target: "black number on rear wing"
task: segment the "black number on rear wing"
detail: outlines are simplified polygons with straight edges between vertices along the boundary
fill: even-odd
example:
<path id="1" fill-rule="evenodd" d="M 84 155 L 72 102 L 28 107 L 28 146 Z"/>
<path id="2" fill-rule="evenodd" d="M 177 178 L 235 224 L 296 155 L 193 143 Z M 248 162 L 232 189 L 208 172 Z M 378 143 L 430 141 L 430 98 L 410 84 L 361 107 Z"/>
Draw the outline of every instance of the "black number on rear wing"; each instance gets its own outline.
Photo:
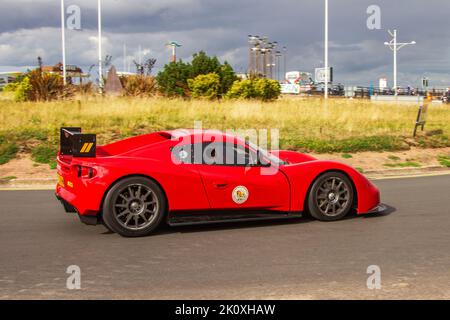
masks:
<path id="1" fill-rule="evenodd" d="M 96 157 L 96 134 L 82 134 L 81 128 L 77 127 L 65 127 L 60 129 L 60 155 L 70 155 L 74 157 L 83 158 L 91 158 Z"/>

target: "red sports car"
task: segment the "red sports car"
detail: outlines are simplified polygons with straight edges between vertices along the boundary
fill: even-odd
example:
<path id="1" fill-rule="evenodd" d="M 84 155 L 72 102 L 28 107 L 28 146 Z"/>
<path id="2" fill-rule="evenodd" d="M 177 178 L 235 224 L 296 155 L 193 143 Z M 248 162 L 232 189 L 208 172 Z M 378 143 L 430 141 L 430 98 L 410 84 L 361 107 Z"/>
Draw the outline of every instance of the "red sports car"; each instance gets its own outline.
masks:
<path id="1" fill-rule="evenodd" d="M 308 155 L 290 151 L 268 152 L 240 138 L 215 131 L 182 130 L 161 132 L 138 136 L 104 146 L 96 146 L 96 135 L 82 134 L 80 128 L 61 128 L 61 145 L 57 161 L 58 182 L 55 193 L 67 212 L 78 213 L 82 222 L 93 225 L 102 223 L 110 230 L 124 236 L 133 237 L 150 235 L 163 221 L 171 225 L 184 225 L 249 220 L 298 218 L 305 212 L 319 220 L 330 221 L 342 219 L 353 210 L 360 214 L 380 211 L 385 208 L 380 204 L 380 195 L 378 189 L 355 169 L 338 162 L 320 161 Z"/>

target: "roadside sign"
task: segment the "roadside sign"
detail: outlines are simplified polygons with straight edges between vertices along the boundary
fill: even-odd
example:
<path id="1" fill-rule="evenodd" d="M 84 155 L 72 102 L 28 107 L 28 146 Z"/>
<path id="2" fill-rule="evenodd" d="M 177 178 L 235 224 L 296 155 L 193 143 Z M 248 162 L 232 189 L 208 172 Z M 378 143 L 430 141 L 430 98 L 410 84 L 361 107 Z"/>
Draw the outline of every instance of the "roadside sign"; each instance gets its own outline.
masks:
<path id="1" fill-rule="evenodd" d="M 301 78 L 301 72 L 297 71 L 293 71 L 291 72 L 287 72 L 285 76 L 289 84 L 297 84 Z"/>
<path id="2" fill-rule="evenodd" d="M 325 68 L 316 68 L 315 71 L 315 82 L 318 83 L 325 83 L 325 80 L 328 72 L 328 82 L 331 83 L 333 82 L 333 68 L 331 67 L 327 69 Z"/>
<path id="3" fill-rule="evenodd" d="M 281 84 L 281 93 L 284 94 L 300 94 L 300 85 L 296 84 Z"/>
<path id="4" fill-rule="evenodd" d="M 426 122 L 428 110 L 428 104 L 426 101 L 424 104 L 419 107 L 418 115 L 417 118 L 414 131 L 414 135 L 412 136 L 416 137 L 418 128 L 421 127 L 421 130 L 424 131 L 424 129 Z"/>
<path id="5" fill-rule="evenodd" d="M 386 89 L 388 85 L 387 78 L 383 77 L 384 78 L 380 78 L 379 81 L 379 86 L 380 90 L 382 90 Z"/>

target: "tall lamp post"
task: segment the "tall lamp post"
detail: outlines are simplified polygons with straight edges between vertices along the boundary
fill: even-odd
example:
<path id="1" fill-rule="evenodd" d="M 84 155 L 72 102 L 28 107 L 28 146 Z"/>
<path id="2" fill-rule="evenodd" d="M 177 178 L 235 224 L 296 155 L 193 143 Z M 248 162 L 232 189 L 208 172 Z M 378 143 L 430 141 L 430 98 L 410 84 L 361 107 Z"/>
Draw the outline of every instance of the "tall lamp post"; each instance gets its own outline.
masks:
<path id="1" fill-rule="evenodd" d="M 98 53 L 99 73 L 99 84 L 100 92 L 103 92 L 103 69 L 102 48 L 102 15 L 101 0 L 98 0 Z"/>
<path id="2" fill-rule="evenodd" d="M 281 69 L 280 66 L 281 62 L 280 61 L 282 56 L 281 51 L 276 51 L 276 56 L 275 54 L 276 60 L 277 74 L 277 78 L 278 82 L 282 81 L 279 79 L 281 79 L 280 74 Z"/>
<path id="3" fill-rule="evenodd" d="M 268 44 L 268 64 L 267 62 L 268 71 L 269 73 L 268 78 L 272 79 L 274 78 L 273 73 L 274 73 L 275 59 L 275 49 L 277 45 L 277 42 L 271 42 L 269 43 Z"/>
<path id="4" fill-rule="evenodd" d="M 259 76 L 260 74 L 260 67 L 259 58 L 261 49 L 259 43 L 257 43 L 252 49 L 251 47 L 252 54 L 254 58 L 254 67 L 253 71 L 256 76 Z"/>
<path id="5" fill-rule="evenodd" d="M 415 45 L 416 43 L 417 42 L 413 41 L 406 43 L 399 43 L 397 40 L 397 30 L 393 31 L 389 30 L 389 34 L 391 35 L 393 39 L 389 42 L 385 42 L 384 45 L 389 47 L 393 52 L 394 58 L 393 69 L 394 87 L 393 87 L 396 97 L 398 94 L 397 73 L 397 52 L 404 47 L 410 45 Z"/>
<path id="6" fill-rule="evenodd" d="M 65 86 L 67 83 L 67 78 L 66 59 L 66 55 L 65 36 L 65 4 L 64 0 L 61 0 L 61 18 L 62 38 L 62 54 L 63 82 Z"/>
<path id="7" fill-rule="evenodd" d="M 172 52 L 171 62 L 174 62 L 174 64 L 177 60 L 177 48 L 181 47 L 181 45 L 174 41 L 171 42 L 165 45 L 169 48 L 171 48 Z"/>
<path id="8" fill-rule="evenodd" d="M 328 75 L 328 71 L 329 67 L 328 62 L 328 26 L 329 28 L 328 21 L 328 0 L 325 0 L 325 42 L 324 47 L 325 73 L 325 81 L 324 98 L 328 100 L 328 81 L 329 83 Z"/>
<path id="9" fill-rule="evenodd" d="M 249 64 L 248 71 L 247 71 L 249 75 L 255 73 L 256 66 L 255 68 L 254 64 L 254 60 L 255 60 L 252 56 L 257 54 L 256 48 L 259 42 L 259 36 L 248 35 L 249 49 Z"/>

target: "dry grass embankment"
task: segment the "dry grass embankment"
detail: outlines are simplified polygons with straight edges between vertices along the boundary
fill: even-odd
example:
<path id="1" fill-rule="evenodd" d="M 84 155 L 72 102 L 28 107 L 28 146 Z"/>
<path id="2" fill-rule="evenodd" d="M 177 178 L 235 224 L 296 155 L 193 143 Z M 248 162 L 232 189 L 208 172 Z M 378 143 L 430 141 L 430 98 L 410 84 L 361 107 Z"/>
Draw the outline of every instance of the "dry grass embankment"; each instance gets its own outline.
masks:
<path id="1" fill-rule="evenodd" d="M 294 99 L 284 98 L 272 103 L 265 103 L 253 101 L 220 101 L 214 102 L 194 100 L 141 99 L 121 98 L 112 99 L 91 98 L 74 101 L 64 101 L 33 103 L 17 103 L 10 100 L 0 100 L 0 164 L 7 162 L 19 152 L 32 154 L 33 159 L 39 163 L 48 163 L 52 161 L 58 144 L 60 126 L 81 126 L 85 132 L 97 133 L 101 144 L 138 134 L 162 130 L 180 128 L 192 128 L 195 121 L 203 121 L 203 128 L 220 129 L 280 129 L 281 147 L 320 153 L 330 153 L 335 152 L 350 153 L 366 151 L 386 151 L 405 150 L 412 146 L 436 148 L 450 146 L 450 107 L 446 105 L 430 106 L 426 131 L 437 131 L 431 136 L 423 134 L 415 140 L 411 138 L 418 107 L 414 105 L 374 104 L 368 101 L 352 100 L 330 100 L 327 105 L 318 99 Z"/>

